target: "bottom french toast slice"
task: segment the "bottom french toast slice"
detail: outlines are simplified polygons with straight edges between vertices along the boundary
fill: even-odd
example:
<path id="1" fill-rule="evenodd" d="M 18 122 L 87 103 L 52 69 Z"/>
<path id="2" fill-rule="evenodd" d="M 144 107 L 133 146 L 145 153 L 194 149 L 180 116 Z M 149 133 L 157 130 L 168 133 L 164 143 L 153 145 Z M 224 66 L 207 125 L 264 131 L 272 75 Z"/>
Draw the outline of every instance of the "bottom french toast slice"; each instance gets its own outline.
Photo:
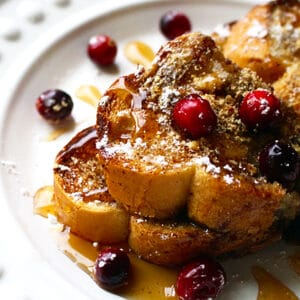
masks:
<path id="1" fill-rule="evenodd" d="M 249 236 L 237 236 L 233 233 L 224 233 L 211 230 L 206 227 L 193 223 L 188 220 L 173 221 L 173 220 L 168 221 L 156 220 L 148 218 L 143 218 L 139 216 L 131 216 L 130 221 L 130 231 L 128 241 L 130 248 L 139 256 L 145 260 L 155 264 L 168 266 L 173 265 L 181 265 L 202 254 L 212 256 L 222 256 L 232 254 L 240 256 L 248 253 L 256 251 L 275 241 L 280 239 L 281 236 L 279 228 L 279 223 L 271 227 L 260 236 L 249 238 Z"/>
<path id="2" fill-rule="evenodd" d="M 54 200 L 58 221 L 70 227 L 70 231 L 87 240 L 104 243 L 117 243 L 125 241 L 128 235 L 128 230 L 129 216 L 122 206 L 115 202 L 108 192 L 103 174 L 101 165 L 96 157 L 96 131 L 94 127 L 89 127 L 80 132 L 57 154 L 54 169 Z"/>

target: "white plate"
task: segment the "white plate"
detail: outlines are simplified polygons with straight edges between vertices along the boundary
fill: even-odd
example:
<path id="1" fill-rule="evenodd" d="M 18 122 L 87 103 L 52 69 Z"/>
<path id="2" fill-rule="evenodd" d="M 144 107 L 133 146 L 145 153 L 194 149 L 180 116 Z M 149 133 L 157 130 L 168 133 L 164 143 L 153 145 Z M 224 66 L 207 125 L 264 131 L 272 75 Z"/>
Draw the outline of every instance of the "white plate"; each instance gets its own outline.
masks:
<path id="1" fill-rule="evenodd" d="M 97 85 L 103 92 L 118 74 L 125 74 L 133 71 L 137 68 L 126 60 L 122 50 L 125 43 L 134 40 L 144 41 L 157 50 L 165 40 L 158 30 L 159 17 L 166 11 L 175 8 L 183 11 L 192 18 L 193 30 L 208 31 L 220 24 L 240 17 L 254 4 L 250 2 L 212 0 L 208 1 L 138 1 L 134 0 L 126 4 L 122 1 L 109 1 L 90 8 L 75 16 L 46 33 L 31 46 L 6 76 L 6 80 L 1 85 L 1 150 L 0 154 L 2 167 L 1 171 L 2 185 L 0 205 L 9 205 L 12 214 L 27 234 L 35 247 L 53 267 L 80 292 L 90 299 L 116 299 L 116 296 L 109 294 L 98 288 L 94 282 L 65 256 L 57 250 L 57 246 L 49 233 L 49 222 L 32 214 L 32 199 L 27 195 L 32 195 L 40 187 L 52 183 L 52 165 L 55 154 L 77 130 L 95 122 L 95 111 L 87 105 L 75 99 L 74 93 L 79 86 L 86 83 Z M 263 265 L 300 295 L 299 279 L 288 266 L 287 254 L 294 249 L 281 242 L 263 251 L 240 259 L 229 260 L 223 263 L 230 281 L 220 299 L 256 299 L 257 287 L 251 275 L 251 265 Z M 35 111 L 34 102 L 39 93 L 50 88 L 60 88 L 70 93 L 75 100 L 74 118 L 80 125 L 73 131 L 52 143 L 45 140 L 52 127 L 42 120 Z M 98 33 L 104 33 L 113 37 L 118 43 L 119 51 L 116 63 L 119 69 L 115 72 L 103 72 L 87 59 L 85 47 L 89 37 Z"/>

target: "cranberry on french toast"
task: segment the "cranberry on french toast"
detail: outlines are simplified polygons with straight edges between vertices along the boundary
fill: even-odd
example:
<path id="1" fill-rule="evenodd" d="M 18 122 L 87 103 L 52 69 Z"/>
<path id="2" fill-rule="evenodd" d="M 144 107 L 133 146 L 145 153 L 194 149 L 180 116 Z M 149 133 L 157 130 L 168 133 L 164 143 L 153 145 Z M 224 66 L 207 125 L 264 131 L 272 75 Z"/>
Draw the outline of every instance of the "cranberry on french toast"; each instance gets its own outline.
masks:
<path id="1" fill-rule="evenodd" d="M 87 240 L 105 243 L 113 243 L 122 242 L 127 239 L 128 231 L 129 217 L 127 213 L 120 205 L 115 202 L 108 192 L 107 189 L 101 166 L 96 157 L 96 129 L 90 126 L 79 133 L 57 154 L 54 169 L 54 200 L 58 221 L 70 227 L 71 232 L 75 233 Z"/>
<path id="2" fill-rule="evenodd" d="M 254 90 L 272 91 L 271 87 L 265 83 L 253 72 L 248 69 L 242 69 L 224 58 L 212 39 L 199 33 L 192 33 L 180 37 L 170 42 L 159 51 L 153 64 L 148 70 L 122 77 L 113 84 L 100 101 L 97 114 L 99 159 L 103 165 L 105 177 L 109 192 L 116 201 L 122 203 L 130 213 L 146 217 L 155 218 L 159 224 L 165 222 L 160 220 L 174 218 L 185 208 L 191 220 L 204 227 L 235 238 L 238 242 L 229 250 L 234 251 L 250 245 L 254 246 L 265 240 L 268 232 L 283 218 L 293 218 L 299 207 L 299 193 L 287 191 L 285 186 L 277 182 L 268 182 L 259 169 L 257 157 L 265 145 L 277 139 L 287 143 L 299 136 L 299 117 L 285 103 L 281 103 L 282 117 L 276 127 L 259 132 L 250 131 L 241 120 L 239 114 L 239 107 L 245 95 Z M 174 124 L 173 115 L 174 106 L 181 99 L 195 94 L 208 101 L 217 118 L 216 126 L 207 136 L 192 138 Z M 227 252 L 228 248 L 223 247 L 218 254 Z"/>

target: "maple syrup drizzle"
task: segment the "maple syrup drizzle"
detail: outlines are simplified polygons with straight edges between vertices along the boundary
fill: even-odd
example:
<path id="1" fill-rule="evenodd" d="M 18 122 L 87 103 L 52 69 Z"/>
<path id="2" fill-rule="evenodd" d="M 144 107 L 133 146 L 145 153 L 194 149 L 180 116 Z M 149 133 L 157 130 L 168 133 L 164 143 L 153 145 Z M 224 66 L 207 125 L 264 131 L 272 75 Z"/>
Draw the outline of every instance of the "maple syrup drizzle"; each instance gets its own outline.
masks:
<path id="1" fill-rule="evenodd" d="M 154 59 L 155 55 L 151 47 L 144 43 L 139 41 L 132 41 L 134 42 L 130 42 L 125 46 L 124 51 L 126 58 L 130 61 L 135 64 L 139 64 L 147 68 L 149 67 L 153 59 Z"/>
<path id="2" fill-rule="evenodd" d="M 131 271 L 132 269 L 129 285 L 118 292 L 118 295 L 126 297 L 127 299 L 138 300 L 150 300 L 154 299 L 159 300 L 174 299 L 178 299 L 175 293 L 175 289 L 174 285 L 177 277 L 177 270 L 160 267 L 146 262 L 137 257 L 134 253 L 130 252 L 129 255 L 131 263 Z M 100 247 L 94 247 L 92 243 L 82 239 L 66 230 L 55 235 L 58 243 L 59 249 L 73 261 L 77 265 L 90 276 L 93 278 L 93 271 L 94 263 L 100 250 Z"/>
<path id="3" fill-rule="evenodd" d="M 36 191 L 36 192 L 34 196 L 33 203 L 34 213 L 39 215 L 43 217 L 48 217 L 48 213 L 49 214 L 55 215 L 55 210 L 53 200 L 54 193 L 53 188 L 53 186 L 45 186 L 40 188 Z"/>
<path id="4" fill-rule="evenodd" d="M 53 141 L 57 139 L 64 134 L 70 130 L 67 128 L 60 128 L 53 130 L 47 137 L 47 141 Z"/>
<path id="5" fill-rule="evenodd" d="M 133 252 L 129 252 L 132 269 L 130 284 L 119 292 L 120 295 L 133 300 L 150 300 L 154 299 L 159 300 L 174 299 L 178 299 L 175 290 L 175 286 L 178 270 L 166 268 L 148 263 L 137 257 Z M 96 259 L 101 248 L 71 233 L 67 230 L 60 230 L 64 227 L 58 226 L 58 231 L 55 231 L 55 236 L 59 249 L 79 267 L 90 276 L 93 278 L 93 270 Z M 257 300 L 298 300 L 299 298 L 288 288 L 280 281 L 261 267 L 253 266 L 252 272 L 258 284 L 259 288 Z M 55 215 L 55 209 L 53 201 L 53 186 L 44 186 L 37 190 L 34 196 L 34 212 L 44 217 L 48 217 L 48 214 Z M 300 252 L 297 252 L 289 258 L 290 264 L 296 273 L 300 275 Z M 126 244 L 119 247 L 128 248 Z"/>
<path id="6" fill-rule="evenodd" d="M 55 140 L 64 134 L 71 131 L 75 128 L 76 124 L 73 118 L 71 117 L 65 120 L 51 124 L 55 127 L 54 128 L 47 137 L 46 140 L 50 142 Z"/>
<path id="7" fill-rule="evenodd" d="M 83 145 L 84 145 L 94 139 L 96 141 L 97 136 L 97 132 L 96 128 L 92 127 L 85 129 L 90 131 L 86 134 L 82 135 L 82 137 L 75 142 L 72 143 L 72 145 L 64 149 L 65 151 L 60 152 L 57 158 L 58 161 L 60 157 L 68 156 L 67 155 L 76 149 L 83 147 Z"/>
<path id="8" fill-rule="evenodd" d="M 278 300 L 276 299 L 285 300 L 299 300 L 299 298 L 287 287 L 279 280 L 275 277 L 262 268 L 255 265 L 252 269 L 252 273 L 254 276 L 258 284 L 259 288 L 257 299 L 258 300 Z"/>
<path id="9" fill-rule="evenodd" d="M 88 104 L 92 105 L 93 107 L 97 107 L 99 100 L 101 97 L 102 96 L 101 93 L 98 88 L 92 85 L 82 85 L 76 90 L 75 95 L 76 97 L 85 102 Z"/>

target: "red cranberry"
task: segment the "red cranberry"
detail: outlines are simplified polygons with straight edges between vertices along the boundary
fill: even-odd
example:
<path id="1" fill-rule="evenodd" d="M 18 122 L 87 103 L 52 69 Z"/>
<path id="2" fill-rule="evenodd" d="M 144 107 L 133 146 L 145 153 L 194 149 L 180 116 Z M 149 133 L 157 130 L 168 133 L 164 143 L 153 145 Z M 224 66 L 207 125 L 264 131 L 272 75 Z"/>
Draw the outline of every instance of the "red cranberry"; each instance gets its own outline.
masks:
<path id="1" fill-rule="evenodd" d="M 100 66 L 110 65 L 114 62 L 117 52 L 117 46 L 114 40 L 112 40 L 109 36 L 103 35 L 97 35 L 99 36 L 95 36 L 90 39 L 87 47 L 87 51 L 89 56 L 94 63 Z"/>
<path id="2" fill-rule="evenodd" d="M 205 136 L 211 133 L 216 126 L 217 122 L 217 118 L 215 114 L 208 101 L 202 98 L 196 94 L 191 94 L 179 100 L 175 105 L 173 111 L 173 119 L 176 126 L 181 130 L 188 136 L 195 139 Z"/>
<path id="3" fill-rule="evenodd" d="M 280 106 L 280 102 L 271 92 L 264 90 L 256 90 L 248 93 L 244 98 L 239 109 L 239 114 L 242 121 L 250 130 L 256 129 L 260 129 L 268 127 L 273 125 L 281 116 Z"/>
<path id="4" fill-rule="evenodd" d="M 130 262 L 128 257 L 126 253 L 121 249 L 113 247 L 102 250 L 97 259 L 95 264 L 94 273 L 96 282 L 101 286 L 106 289 L 112 290 L 119 288 L 128 284 L 129 273 L 130 269 Z"/>
<path id="5" fill-rule="evenodd" d="M 259 156 L 259 167 L 262 174 L 265 175 L 270 182 L 276 181 L 286 186 L 290 186 L 290 184 L 294 184 L 298 178 L 300 173 L 300 158 L 297 152 L 291 145 L 280 142 L 277 139 L 276 141 L 266 146 L 261 152 Z"/>
<path id="6" fill-rule="evenodd" d="M 52 89 L 43 92 L 36 100 L 36 108 L 39 113 L 43 117 L 48 120 L 56 121 L 61 120 L 67 118 L 71 114 L 73 107 L 73 102 L 71 98 L 68 94 L 61 90 L 56 89 Z"/>
<path id="7" fill-rule="evenodd" d="M 217 262 L 207 257 L 202 257 L 193 262 L 190 263 L 183 268 L 179 275 L 177 279 L 176 287 L 176 291 L 178 295 L 181 300 L 202 300 L 217 297 L 223 288 L 225 284 L 226 280 L 226 276 L 224 271 L 221 265 Z"/>
<path id="8" fill-rule="evenodd" d="M 170 40 L 175 38 L 183 34 L 191 31 L 191 24 L 189 18 L 184 14 L 180 12 L 174 11 L 169 11 L 161 17 L 160 24 L 160 29 L 163 34 Z"/>

